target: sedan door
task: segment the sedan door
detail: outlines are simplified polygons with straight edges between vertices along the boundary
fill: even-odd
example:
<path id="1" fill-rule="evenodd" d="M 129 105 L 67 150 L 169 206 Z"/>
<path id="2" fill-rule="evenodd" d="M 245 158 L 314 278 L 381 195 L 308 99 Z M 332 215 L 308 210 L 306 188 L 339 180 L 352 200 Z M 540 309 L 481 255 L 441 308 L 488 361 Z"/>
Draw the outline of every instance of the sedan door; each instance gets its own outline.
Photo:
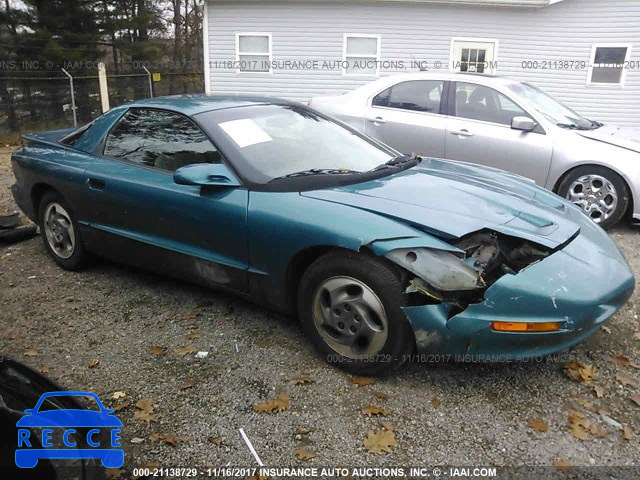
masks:
<path id="1" fill-rule="evenodd" d="M 445 132 L 446 126 L 444 117 L 441 113 L 442 100 L 444 96 L 445 80 L 413 80 L 396 84 L 375 95 L 367 106 L 365 112 L 365 132 L 369 135 L 404 153 L 413 153 L 437 157 L 444 157 Z"/>
<path id="2" fill-rule="evenodd" d="M 173 112 L 149 109 L 131 109 L 119 120 L 106 139 L 103 157 L 98 158 L 87 171 L 86 188 L 91 191 L 90 237 L 91 249 L 112 258 L 121 259 L 126 256 L 129 263 L 196 280 L 215 286 L 222 286 L 241 291 L 246 290 L 248 259 L 247 236 L 247 217 L 248 193 L 244 188 L 210 188 L 175 184 L 172 173 L 182 166 L 195 163 L 217 163 L 222 161 L 221 155 L 200 129 L 190 119 Z"/>
<path id="3" fill-rule="evenodd" d="M 552 159 L 552 141 L 540 126 L 528 132 L 510 128 L 513 117 L 532 117 L 512 100 L 496 90 L 482 85 L 464 82 L 452 82 L 449 98 L 452 105 L 453 115 L 447 118 L 447 129 L 445 145 L 445 157 L 449 159 L 465 161 L 502 169 L 530 178 L 541 186 L 545 185 Z"/>

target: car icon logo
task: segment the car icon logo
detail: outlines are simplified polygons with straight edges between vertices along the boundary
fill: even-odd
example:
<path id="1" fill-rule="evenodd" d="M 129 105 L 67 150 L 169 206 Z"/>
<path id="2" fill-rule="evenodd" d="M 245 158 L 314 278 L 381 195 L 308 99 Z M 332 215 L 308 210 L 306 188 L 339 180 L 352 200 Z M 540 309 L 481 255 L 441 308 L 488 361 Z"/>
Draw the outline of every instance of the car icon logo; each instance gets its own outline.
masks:
<path id="1" fill-rule="evenodd" d="M 21 468 L 34 468 L 40 459 L 100 459 L 104 468 L 120 468 L 124 463 L 124 454 L 120 443 L 122 422 L 113 414 L 114 410 L 105 408 L 97 395 L 91 392 L 73 391 L 57 391 L 43 394 L 33 409 L 25 409 L 25 415 L 15 424 L 18 429 L 17 448 L 15 452 L 15 464 Z M 73 396 L 88 397 L 95 400 L 98 410 L 47 408 L 51 403 L 55 405 L 56 397 Z"/>

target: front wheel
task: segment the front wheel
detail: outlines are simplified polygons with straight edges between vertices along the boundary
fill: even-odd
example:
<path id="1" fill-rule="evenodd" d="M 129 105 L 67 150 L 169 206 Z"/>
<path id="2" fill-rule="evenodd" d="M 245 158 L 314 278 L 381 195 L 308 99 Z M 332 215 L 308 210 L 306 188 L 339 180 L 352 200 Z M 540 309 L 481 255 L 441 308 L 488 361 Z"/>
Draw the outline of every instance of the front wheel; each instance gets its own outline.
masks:
<path id="1" fill-rule="evenodd" d="M 558 194 L 580 207 L 584 213 L 603 228 L 610 228 L 621 220 L 627 209 L 630 197 L 629 190 L 625 182 L 618 174 L 607 168 L 598 166 L 581 166 L 569 172 L 558 186 Z"/>
<path id="2" fill-rule="evenodd" d="M 299 286 L 298 311 L 304 330 L 317 349 L 328 361 L 349 372 L 361 375 L 376 375 L 391 372 L 402 364 L 413 350 L 414 344 L 411 328 L 401 307 L 407 304 L 400 280 L 390 267 L 375 257 L 353 252 L 334 252 L 323 256 L 311 265 L 305 273 Z"/>

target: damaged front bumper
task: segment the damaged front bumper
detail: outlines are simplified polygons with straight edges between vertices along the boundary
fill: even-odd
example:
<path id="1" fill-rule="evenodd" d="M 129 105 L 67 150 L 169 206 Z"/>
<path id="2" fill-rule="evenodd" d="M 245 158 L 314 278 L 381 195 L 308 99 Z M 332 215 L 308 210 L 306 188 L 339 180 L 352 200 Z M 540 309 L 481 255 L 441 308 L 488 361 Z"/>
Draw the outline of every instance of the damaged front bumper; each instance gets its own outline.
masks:
<path id="1" fill-rule="evenodd" d="M 633 292 L 635 284 L 633 275 L 623 255 L 606 233 L 594 224 L 585 222 L 581 226 L 581 233 L 562 249 L 514 274 L 503 275 L 487 289 L 481 302 L 471 304 L 461 312 L 451 303 L 404 307 L 404 311 L 413 328 L 418 352 L 423 353 L 449 355 L 462 360 L 475 361 L 504 361 L 521 360 L 547 356 L 567 349 L 591 335 L 625 304 Z M 506 332 L 493 330 L 491 323 L 496 321 L 509 322 L 560 322 L 560 329 L 552 332 Z"/>

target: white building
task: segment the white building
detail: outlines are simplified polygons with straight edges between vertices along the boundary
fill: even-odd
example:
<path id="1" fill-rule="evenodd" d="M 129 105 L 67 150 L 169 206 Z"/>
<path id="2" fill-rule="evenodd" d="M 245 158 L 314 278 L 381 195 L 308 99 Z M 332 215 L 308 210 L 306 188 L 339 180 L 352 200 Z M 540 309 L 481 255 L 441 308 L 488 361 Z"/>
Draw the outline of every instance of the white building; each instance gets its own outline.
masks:
<path id="1" fill-rule="evenodd" d="M 383 75 L 425 69 L 475 70 L 516 77 L 536 84 L 589 118 L 640 127 L 640 0 L 372 0 L 338 1 L 326 0 L 284 1 L 207 0 L 205 12 L 205 90 L 214 93 L 229 92 L 279 96 L 304 101 L 315 95 L 344 92 Z"/>

